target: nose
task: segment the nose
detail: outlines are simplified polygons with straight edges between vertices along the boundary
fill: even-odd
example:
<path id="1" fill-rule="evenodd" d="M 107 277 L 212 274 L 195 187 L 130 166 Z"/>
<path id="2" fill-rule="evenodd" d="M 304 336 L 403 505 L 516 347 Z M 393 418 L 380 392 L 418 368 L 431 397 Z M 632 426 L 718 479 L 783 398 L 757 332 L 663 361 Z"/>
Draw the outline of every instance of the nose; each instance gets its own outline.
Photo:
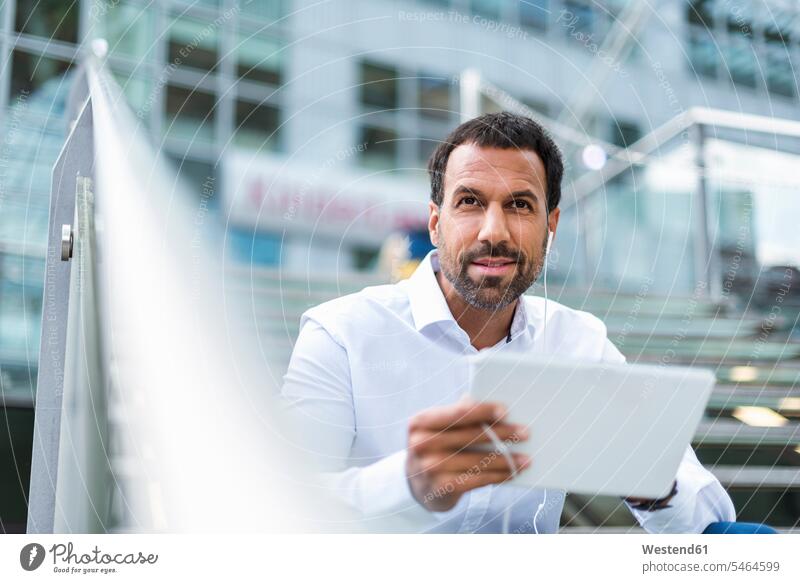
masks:
<path id="1" fill-rule="evenodd" d="M 499 203 L 492 203 L 486 206 L 484 213 L 480 231 L 478 237 L 479 241 L 495 246 L 501 243 L 508 243 L 510 239 L 510 235 L 509 226 L 507 222 L 508 218 L 502 207 Z"/>

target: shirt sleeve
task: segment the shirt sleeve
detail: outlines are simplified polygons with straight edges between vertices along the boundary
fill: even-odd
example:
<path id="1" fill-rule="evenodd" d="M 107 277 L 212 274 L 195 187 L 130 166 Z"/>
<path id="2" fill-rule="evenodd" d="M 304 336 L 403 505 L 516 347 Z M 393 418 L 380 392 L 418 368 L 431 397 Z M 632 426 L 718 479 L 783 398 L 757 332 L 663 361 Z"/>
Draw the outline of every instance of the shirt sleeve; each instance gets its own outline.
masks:
<path id="1" fill-rule="evenodd" d="M 291 424 L 295 429 L 293 436 L 297 446 L 317 464 L 321 485 L 328 493 L 358 512 L 362 519 L 382 519 L 388 523 L 403 523 L 417 529 L 437 522 L 435 515 L 420 505 L 412 495 L 405 472 L 406 450 L 398 451 L 367 466 L 353 466 L 349 464 L 350 453 L 357 431 L 356 427 L 349 362 L 346 349 L 315 319 L 304 316 L 301 322 L 301 329 L 292 354 L 281 392 Z"/>
<path id="2" fill-rule="evenodd" d="M 735 521 L 735 509 L 728 493 L 713 474 L 704 468 L 697 458 L 691 446 L 687 447 L 676 474 L 677 493 L 669 502 L 670 507 L 651 511 L 634 510 L 626 501 L 625 503 L 640 525 L 649 533 L 702 533 L 709 524 L 720 521 Z M 626 359 L 611 341 L 606 339 L 602 359 L 607 362 L 624 363 Z"/>

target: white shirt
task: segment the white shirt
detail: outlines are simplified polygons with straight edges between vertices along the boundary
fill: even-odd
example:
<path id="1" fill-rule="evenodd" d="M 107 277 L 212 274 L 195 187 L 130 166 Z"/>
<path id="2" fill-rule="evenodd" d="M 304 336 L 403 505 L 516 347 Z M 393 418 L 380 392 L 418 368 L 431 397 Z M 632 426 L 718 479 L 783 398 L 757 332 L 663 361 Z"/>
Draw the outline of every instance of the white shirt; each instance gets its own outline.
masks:
<path id="1" fill-rule="evenodd" d="M 511 504 L 510 532 L 557 532 L 566 492 L 548 489 L 534 529 L 533 518 L 545 492 L 511 485 L 481 487 L 469 492 L 448 512 L 429 512 L 412 497 L 405 471 L 408 421 L 414 414 L 429 407 L 454 403 L 468 390 L 468 369 L 463 357 L 478 352 L 453 318 L 435 275 L 439 260 L 434 250 L 408 279 L 393 285 L 376 286 L 321 304 L 304 313 L 282 391 L 302 435 L 302 445 L 323 464 L 325 487 L 357 511 L 369 529 L 406 530 L 416 532 L 500 532 L 504 508 Z M 732 501 L 715 477 L 702 466 L 689 446 L 677 473 L 678 494 L 670 501 L 671 508 L 648 512 L 629 509 L 648 532 L 702 532 L 711 522 L 736 520 Z M 595 361 L 624 362 L 624 357 L 608 339 L 605 326 L 596 316 L 547 300 L 547 349 L 568 357 Z M 507 339 L 485 350 L 541 353 L 543 342 L 543 297 L 521 296 Z"/>

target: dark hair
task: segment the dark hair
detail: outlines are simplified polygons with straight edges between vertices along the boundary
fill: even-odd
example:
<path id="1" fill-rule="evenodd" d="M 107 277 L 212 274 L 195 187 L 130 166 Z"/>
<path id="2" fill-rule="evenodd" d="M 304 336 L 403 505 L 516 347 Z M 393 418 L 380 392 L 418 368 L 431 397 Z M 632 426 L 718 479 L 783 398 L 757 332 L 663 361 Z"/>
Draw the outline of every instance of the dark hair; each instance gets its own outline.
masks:
<path id="1" fill-rule="evenodd" d="M 443 186 L 445 172 L 450 155 L 457 146 L 468 143 L 487 148 L 531 150 L 537 153 L 545 166 L 547 186 L 547 207 L 549 212 L 558 207 L 561 196 L 561 182 L 563 174 L 563 163 L 560 150 L 548 133 L 539 123 L 527 117 L 509 112 L 500 112 L 481 115 L 460 125 L 438 145 L 428 162 L 428 170 L 431 182 L 431 200 L 440 207 L 444 197 Z"/>

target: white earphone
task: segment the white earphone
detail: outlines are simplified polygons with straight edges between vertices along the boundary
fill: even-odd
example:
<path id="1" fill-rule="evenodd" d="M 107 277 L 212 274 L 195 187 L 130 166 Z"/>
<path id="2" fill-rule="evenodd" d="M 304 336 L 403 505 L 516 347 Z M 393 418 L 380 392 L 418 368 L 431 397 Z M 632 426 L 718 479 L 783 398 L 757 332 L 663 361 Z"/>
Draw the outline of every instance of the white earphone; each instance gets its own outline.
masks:
<path id="1" fill-rule="evenodd" d="M 544 302 L 543 335 L 543 352 L 546 352 L 546 338 L 547 316 L 547 302 L 548 298 L 547 287 L 547 282 L 548 258 L 552 242 L 554 235 L 554 231 L 550 230 L 548 236 L 544 258 L 543 273 Z"/>
<path id="2" fill-rule="evenodd" d="M 547 302 L 548 298 L 547 291 L 547 273 L 548 257 L 554 234 L 555 233 L 550 229 L 548 236 L 544 260 L 543 273 L 544 300 L 543 329 L 543 352 L 546 353 L 546 338 L 547 316 Z M 547 498 L 547 490 L 543 490 L 543 500 L 538 506 L 533 518 L 534 533 L 538 534 L 538 528 L 536 522 L 539 514 L 545 506 Z"/>

